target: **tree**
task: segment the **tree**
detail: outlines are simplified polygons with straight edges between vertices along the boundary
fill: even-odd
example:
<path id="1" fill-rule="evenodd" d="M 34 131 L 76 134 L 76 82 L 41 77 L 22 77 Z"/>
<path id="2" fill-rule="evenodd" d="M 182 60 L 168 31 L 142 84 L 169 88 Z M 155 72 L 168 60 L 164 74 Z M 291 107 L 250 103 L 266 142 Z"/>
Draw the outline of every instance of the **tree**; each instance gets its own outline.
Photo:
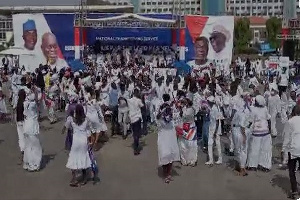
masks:
<path id="1" fill-rule="evenodd" d="M 250 22 L 248 18 L 241 18 L 237 20 L 235 24 L 234 35 L 235 35 L 234 40 L 234 45 L 236 49 L 237 53 L 238 52 L 242 51 L 248 48 L 249 43 L 251 40 L 251 34 L 252 36 L 250 29 Z"/>
<path id="2" fill-rule="evenodd" d="M 268 19 L 266 23 L 267 35 L 268 42 L 269 42 L 271 47 L 276 49 L 280 47 L 280 40 L 277 39 L 277 35 L 280 34 L 282 26 L 282 24 L 281 19 L 280 19 L 276 17 L 271 17 L 273 18 Z"/>

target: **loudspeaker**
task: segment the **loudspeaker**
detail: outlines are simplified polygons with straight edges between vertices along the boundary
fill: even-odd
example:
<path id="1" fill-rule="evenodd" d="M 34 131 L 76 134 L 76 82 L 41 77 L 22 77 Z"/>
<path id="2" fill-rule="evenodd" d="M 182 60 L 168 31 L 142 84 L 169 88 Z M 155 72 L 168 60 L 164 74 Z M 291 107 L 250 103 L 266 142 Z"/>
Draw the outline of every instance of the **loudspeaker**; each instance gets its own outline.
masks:
<path id="1" fill-rule="evenodd" d="M 288 58 L 292 61 L 294 60 L 295 52 L 295 41 L 293 40 L 286 40 L 285 42 L 284 40 L 283 47 L 283 56 L 285 56 L 290 57 Z"/>

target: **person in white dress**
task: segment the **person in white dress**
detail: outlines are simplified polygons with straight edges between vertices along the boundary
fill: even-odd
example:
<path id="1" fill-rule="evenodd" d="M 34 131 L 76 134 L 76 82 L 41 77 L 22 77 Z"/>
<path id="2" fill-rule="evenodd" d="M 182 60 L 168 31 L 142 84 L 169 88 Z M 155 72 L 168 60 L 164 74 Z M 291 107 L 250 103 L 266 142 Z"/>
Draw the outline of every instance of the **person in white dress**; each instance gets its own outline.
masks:
<path id="1" fill-rule="evenodd" d="M 157 141 L 158 149 L 158 160 L 159 166 L 162 166 L 163 170 L 163 174 L 165 179 L 165 183 L 169 183 L 172 179 L 171 175 L 172 169 L 172 163 L 180 160 L 179 149 L 177 141 L 175 127 L 174 129 L 173 116 L 172 109 L 168 102 L 170 100 L 170 96 L 168 94 L 164 94 L 163 97 L 164 103 L 160 106 L 157 117 L 158 129 L 158 137 Z"/>
<path id="2" fill-rule="evenodd" d="M 90 124 L 87 118 L 86 118 L 84 109 L 82 105 L 78 104 L 76 107 L 74 117 L 68 117 L 64 128 L 62 133 L 64 133 L 66 129 L 68 129 L 72 127 L 73 131 L 73 138 L 71 150 L 69 154 L 68 160 L 66 166 L 68 168 L 72 170 L 72 179 L 70 183 L 70 187 L 78 187 L 79 185 L 83 185 L 87 183 L 87 169 L 91 167 L 91 161 L 88 150 L 88 145 L 92 145 L 93 143 L 90 138 L 91 136 Z M 82 170 L 82 180 L 77 180 L 76 175 L 76 171 Z"/>
<path id="3" fill-rule="evenodd" d="M 266 103 L 264 97 L 258 94 L 255 99 L 255 103 L 253 107 L 251 107 L 251 111 L 250 118 L 252 122 L 253 126 L 253 130 L 250 138 L 249 145 L 249 149 L 247 163 L 248 170 L 256 170 L 258 168 L 266 172 L 270 170 L 272 165 L 272 141 L 270 131 L 269 121 L 271 117 L 266 107 Z"/>
<path id="4" fill-rule="evenodd" d="M 218 153 L 218 159 L 216 163 L 217 164 L 222 164 L 222 156 L 220 138 L 221 132 L 221 128 L 220 117 L 221 115 L 219 107 L 215 104 L 215 98 L 212 96 L 211 96 L 207 98 L 207 100 L 210 106 L 210 111 L 209 115 L 210 119 L 209 129 L 208 144 L 208 151 L 209 161 L 208 161 L 204 164 L 209 165 L 213 165 L 214 161 L 213 156 L 213 144 L 215 141 L 217 149 Z"/>
<path id="5" fill-rule="evenodd" d="M 30 93 L 26 98 L 25 102 L 24 103 L 24 125 L 23 123 L 25 142 L 24 154 L 23 163 L 23 167 L 24 169 L 32 172 L 32 171 L 36 171 L 40 170 L 40 168 L 42 157 L 42 149 L 38 135 L 40 134 L 39 130 L 38 113 L 38 109 L 35 99 L 36 101 L 36 96 L 34 93 Z"/>
<path id="6" fill-rule="evenodd" d="M 85 107 L 86 115 L 87 118 L 90 122 L 91 126 L 91 130 L 95 135 L 95 142 L 93 145 L 94 150 L 97 151 L 99 150 L 99 146 L 98 143 L 100 135 L 100 133 L 106 132 L 107 131 L 107 127 L 104 121 L 104 117 L 100 106 L 99 105 L 96 100 L 96 96 L 93 90 L 91 93 L 88 93 L 88 100 Z"/>
<path id="7" fill-rule="evenodd" d="M 197 134 L 197 130 L 195 122 L 195 117 L 196 113 L 193 107 L 193 103 L 189 99 L 185 99 L 183 103 L 184 106 L 182 110 L 182 121 L 183 123 L 179 126 L 182 130 L 182 136 L 181 134 L 178 138 L 178 142 L 180 151 L 180 157 L 182 165 L 186 166 L 190 166 L 194 167 L 197 163 L 198 153 Z"/>

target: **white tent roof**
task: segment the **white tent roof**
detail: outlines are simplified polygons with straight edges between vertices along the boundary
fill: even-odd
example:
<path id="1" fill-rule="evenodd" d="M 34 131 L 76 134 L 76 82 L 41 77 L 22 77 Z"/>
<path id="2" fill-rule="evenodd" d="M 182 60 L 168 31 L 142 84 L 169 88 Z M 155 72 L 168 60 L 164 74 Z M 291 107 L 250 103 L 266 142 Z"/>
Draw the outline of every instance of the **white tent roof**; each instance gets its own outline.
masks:
<path id="1" fill-rule="evenodd" d="M 17 55 L 15 56 L 24 55 L 34 55 L 34 54 L 29 52 L 23 48 L 19 47 L 11 47 L 11 48 L 4 50 L 0 52 L 0 55 Z"/>
<path id="2" fill-rule="evenodd" d="M 94 19 L 86 19 L 87 22 L 93 22 L 110 21 L 117 20 L 127 18 L 133 18 L 138 19 L 143 21 L 160 22 L 164 22 L 174 24 L 176 23 L 176 20 L 164 19 L 159 19 L 147 17 L 141 16 L 136 14 L 126 13 L 128 14 L 118 15 L 120 16 L 109 17 Z"/>

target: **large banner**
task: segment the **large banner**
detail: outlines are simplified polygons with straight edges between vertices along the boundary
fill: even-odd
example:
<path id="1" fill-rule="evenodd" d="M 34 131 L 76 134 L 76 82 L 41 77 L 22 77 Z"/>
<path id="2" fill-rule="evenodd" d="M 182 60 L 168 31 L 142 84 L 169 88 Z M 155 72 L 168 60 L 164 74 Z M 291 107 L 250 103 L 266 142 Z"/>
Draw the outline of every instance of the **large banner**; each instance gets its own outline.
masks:
<path id="1" fill-rule="evenodd" d="M 190 16 L 186 16 L 186 30 L 185 34 L 186 54 L 186 59 L 189 63 L 191 65 L 195 64 L 195 60 L 199 60 L 196 63 L 202 63 L 207 59 L 209 64 L 209 62 L 214 62 L 217 67 L 223 67 L 225 71 L 229 71 L 229 67 L 231 63 L 232 57 L 233 42 L 234 20 L 234 16 L 196 16 L 192 15 Z"/>
<path id="2" fill-rule="evenodd" d="M 26 54 L 31 55 L 29 59 L 23 59 L 20 65 L 24 65 L 26 70 L 30 72 L 34 71 L 40 64 L 47 64 L 51 66 L 51 68 L 55 68 L 58 70 L 68 66 L 67 62 L 66 62 L 61 49 L 65 44 L 68 41 L 64 41 L 66 34 L 69 37 L 73 38 L 73 28 L 67 32 L 65 28 L 68 27 L 68 23 L 70 23 L 70 21 L 63 20 L 63 15 L 59 16 L 60 15 L 56 16 L 56 20 L 50 17 L 55 15 L 48 16 L 43 14 L 17 14 L 13 16 L 13 20 L 14 40 L 15 46 L 25 48 Z M 71 19 L 71 27 L 73 20 L 73 15 L 68 19 Z M 73 39 L 68 42 L 73 44 Z"/>

